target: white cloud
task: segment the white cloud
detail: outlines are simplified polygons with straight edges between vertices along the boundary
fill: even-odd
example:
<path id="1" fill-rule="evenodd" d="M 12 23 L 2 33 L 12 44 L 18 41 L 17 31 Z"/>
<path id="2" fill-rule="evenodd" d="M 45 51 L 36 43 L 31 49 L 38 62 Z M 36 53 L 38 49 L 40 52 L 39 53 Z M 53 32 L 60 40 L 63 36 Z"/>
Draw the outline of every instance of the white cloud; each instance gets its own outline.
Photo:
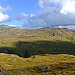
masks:
<path id="1" fill-rule="evenodd" d="M 63 2 L 64 1 L 66 0 L 60 0 L 62 1 L 58 0 L 39 0 L 39 2 L 38 2 L 40 7 L 43 8 L 44 8 L 51 5 L 57 6 L 61 6 Z"/>
<path id="2" fill-rule="evenodd" d="M 14 25 L 8 25 L 11 27 L 17 27 Z"/>
<path id="3" fill-rule="evenodd" d="M 59 28 L 66 28 L 71 29 L 75 29 L 75 25 L 68 25 L 66 26 L 56 26 Z"/>
<path id="4" fill-rule="evenodd" d="M 25 13 L 22 13 L 23 17 L 27 18 L 28 16 L 29 18 L 29 15 Z"/>
<path id="5" fill-rule="evenodd" d="M 75 1 L 69 0 L 65 2 L 64 3 L 64 4 L 60 12 L 63 14 L 71 13 L 75 14 Z"/>
<path id="6" fill-rule="evenodd" d="M 62 1 L 58 0 L 38 0 L 39 2 L 38 1 L 40 8 L 40 12 L 39 10 L 38 14 L 35 14 L 37 16 L 33 16 L 35 15 L 33 14 L 30 14 L 32 15 L 28 18 L 28 22 L 26 23 L 25 21 L 21 26 L 29 28 L 28 27 L 34 28 L 35 27 L 36 28 L 49 26 L 53 27 L 58 26 L 62 26 L 66 25 L 66 26 L 71 25 L 75 25 L 75 0 L 60 0 Z M 72 27 L 70 26 L 67 28 Z"/>
<path id="7" fill-rule="evenodd" d="M 10 18 L 7 14 L 3 14 L 1 11 L 0 14 L 0 23 L 7 22 L 11 21 L 10 20 Z"/>
<path id="8" fill-rule="evenodd" d="M 20 14 L 22 15 L 17 15 L 16 14 L 15 19 L 19 21 L 22 19 L 27 18 L 30 16 L 28 14 L 24 13 Z"/>
<path id="9" fill-rule="evenodd" d="M 48 7 L 53 6 L 57 7 L 57 9 L 60 8 L 60 13 L 65 14 L 70 13 L 74 13 L 75 15 L 75 0 L 60 0 L 62 1 L 58 0 L 39 0 L 39 6 L 42 8 L 47 8 L 48 5 Z"/>
<path id="10" fill-rule="evenodd" d="M 5 8 L 0 5 L 0 23 L 7 22 L 11 21 L 10 20 L 10 17 L 6 14 L 4 14 L 7 10 L 11 10 L 11 8 L 12 7 L 8 6 Z"/>
<path id="11" fill-rule="evenodd" d="M 13 9 L 9 6 L 8 6 L 5 8 L 4 9 L 1 5 L 0 8 L 0 12 L 4 12 L 8 10 L 9 10 Z"/>

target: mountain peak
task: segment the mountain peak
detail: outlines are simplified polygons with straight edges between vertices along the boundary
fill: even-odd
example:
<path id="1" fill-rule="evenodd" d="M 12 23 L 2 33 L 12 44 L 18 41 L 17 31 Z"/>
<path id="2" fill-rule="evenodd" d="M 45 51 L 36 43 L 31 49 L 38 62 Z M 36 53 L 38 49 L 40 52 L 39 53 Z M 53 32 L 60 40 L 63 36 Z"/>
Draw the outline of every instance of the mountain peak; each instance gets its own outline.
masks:
<path id="1" fill-rule="evenodd" d="M 45 28 L 41 28 L 44 29 L 52 29 L 54 27 L 43 27 Z"/>

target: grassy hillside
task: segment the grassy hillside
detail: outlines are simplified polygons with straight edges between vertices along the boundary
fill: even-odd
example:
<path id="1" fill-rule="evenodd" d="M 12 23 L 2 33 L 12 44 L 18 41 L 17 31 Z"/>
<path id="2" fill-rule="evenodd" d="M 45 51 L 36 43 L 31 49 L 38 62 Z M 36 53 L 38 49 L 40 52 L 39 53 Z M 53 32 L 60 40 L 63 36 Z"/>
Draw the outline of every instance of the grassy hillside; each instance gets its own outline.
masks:
<path id="1" fill-rule="evenodd" d="M 66 29 L 60 28 L 55 28 L 49 27 L 38 29 L 32 30 L 24 29 L 20 29 L 15 27 L 5 26 L 1 25 L 3 26 L 0 26 L 0 32 L 4 33 L 3 36 L 5 33 L 6 35 L 4 36 L 11 36 L 9 35 L 14 36 L 12 35 L 13 33 L 15 37 L 16 36 L 24 37 L 27 36 L 38 37 L 36 36 L 41 37 L 50 37 L 59 36 L 60 38 L 60 36 L 68 38 L 69 37 L 71 37 L 75 35 L 75 30 Z M 2 36 L 2 34 L 0 35 L 1 36 Z"/>
<path id="2" fill-rule="evenodd" d="M 27 74 L 30 75 L 44 75 L 42 74 L 47 75 L 52 75 L 53 74 L 54 75 L 56 74 L 61 75 L 65 75 L 63 74 L 67 75 L 71 75 L 69 74 L 74 75 L 75 73 L 75 56 L 66 54 L 53 55 L 49 54 L 44 54 L 32 56 L 29 58 L 23 58 L 16 55 L 11 54 L 7 54 L 1 53 L 0 56 L 0 64 L 4 69 L 8 69 L 10 71 L 11 75 L 23 75 Z"/>
<path id="3" fill-rule="evenodd" d="M 11 32 L 14 31 L 21 30 L 19 28 L 8 26 L 4 25 L 0 25 L 0 33 L 10 32 L 11 30 Z"/>
<path id="4" fill-rule="evenodd" d="M 64 54 L 62 53 L 67 54 L 71 54 L 75 55 L 75 30 L 65 29 L 53 28 L 49 27 L 38 29 L 33 30 L 21 29 L 14 27 L 4 26 L 0 26 L 4 28 L 5 28 L 4 31 L 7 30 L 8 30 L 8 31 L 0 33 L 0 52 L 8 53 L 12 54 L 16 54 L 22 57 L 29 57 L 33 55 L 44 54 Z"/>
<path id="5" fill-rule="evenodd" d="M 15 27 L 5 26 L 1 25 L 3 26 L 0 26 L 0 54 L 1 52 L 0 57 L 0 64 L 4 69 L 8 69 L 11 74 L 12 75 L 75 75 L 75 30 L 65 29 L 55 28 L 49 27 L 38 29 L 32 30 L 24 29 L 20 29 Z M 7 54 L 4 54 L 5 53 Z M 14 55 L 15 54 L 17 55 Z"/>

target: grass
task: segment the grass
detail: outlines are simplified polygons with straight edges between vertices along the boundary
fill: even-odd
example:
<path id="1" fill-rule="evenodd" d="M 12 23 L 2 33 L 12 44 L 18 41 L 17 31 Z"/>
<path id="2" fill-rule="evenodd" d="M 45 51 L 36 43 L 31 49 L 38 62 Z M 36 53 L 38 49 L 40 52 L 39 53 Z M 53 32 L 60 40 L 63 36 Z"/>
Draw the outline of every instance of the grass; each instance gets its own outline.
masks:
<path id="1" fill-rule="evenodd" d="M 0 48 L 0 52 L 8 53 L 15 54 L 16 54 L 22 57 L 27 57 L 25 56 L 29 57 L 33 55 L 44 54 L 68 54 L 75 55 L 75 49 L 74 51 L 75 47 L 75 44 L 70 42 L 71 41 L 62 41 L 58 40 L 54 41 L 51 41 L 46 38 L 42 40 L 38 40 L 34 41 L 36 40 L 32 41 L 26 41 L 28 38 L 26 40 L 24 37 L 25 41 L 22 39 L 19 39 L 19 41 L 16 40 L 15 42 L 11 37 L 12 41 L 11 42 L 9 38 L 7 44 L 5 42 L 5 46 L 4 44 L 1 45 L 4 45 Z M 45 40 L 46 39 L 48 40 Z"/>
<path id="2" fill-rule="evenodd" d="M 23 58 L 16 55 L 8 54 L 1 53 L 0 56 L 0 65 L 5 69 L 11 70 L 10 71 L 11 75 L 21 75 L 26 74 L 33 75 L 37 74 L 35 75 L 40 75 L 41 74 L 42 75 L 44 73 L 47 75 L 48 72 L 48 75 L 56 72 L 59 74 L 60 70 L 61 72 L 61 74 L 64 75 L 62 73 L 66 73 L 65 75 L 67 75 L 67 73 L 68 72 L 69 73 L 73 73 L 74 75 L 75 69 L 75 56 L 66 54 L 60 54 L 56 55 L 46 54 L 31 56 L 30 58 Z M 49 69 L 44 69 L 46 70 L 42 71 L 41 70 L 39 67 L 40 70 L 39 71 L 34 69 L 36 69 L 36 68 L 40 66 L 40 67 L 44 68 L 45 65 L 46 67 L 46 65 L 50 67 Z"/>
<path id="3" fill-rule="evenodd" d="M 14 27 L 5 26 L 1 26 L 0 29 L 1 33 L 0 31 L 0 52 L 8 53 L 11 54 L 9 53 L 14 54 L 16 54 L 22 57 L 28 57 L 33 55 L 44 54 L 70 54 L 75 55 L 75 49 L 74 51 L 75 47 L 75 30 L 64 29 L 54 28 L 49 27 L 45 28 L 37 29 L 33 30 L 21 29 Z M 30 55 L 25 55 L 25 54 L 29 54 Z"/>
<path id="4" fill-rule="evenodd" d="M 44 28 L 33 30 L 22 29 L 11 27 L 5 26 L 1 26 L 0 29 L 0 65 L 5 69 L 11 70 L 10 71 L 11 75 L 26 75 L 24 74 L 33 75 L 72 75 L 70 74 L 74 75 L 75 73 L 75 30 L 63 29 L 47 27 L 48 28 Z M 45 69 L 44 71 L 41 70 L 44 70 L 40 68 L 44 68 L 46 65 L 46 68 L 48 68 L 47 66 L 52 67 L 48 69 Z M 68 64 L 67 66 L 63 66 L 64 64 Z M 51 66 L 51 65 L 55 65 L 56 66 Z M 38 68 L 38 70 L 34 70 L 36 69 Z M 57 66 L 60 65 L 59 67 Z M 62 68 L 62 72 L 61 70 Z M 62 66 L 64 67 L 61 67 Z M 55 69 L 56 68 L 58 69 Z M 59 73 L 60 72 L 62 73 Z"/>
<path id="5" fill-rule="evenodd" d="M 60 63 L 75 63 L 75 56 L 66 54 L 52 55 L 48 54 L 40 55 L 36 55 L 34 56 L 36 57 L 32 56 L 29 58 L 23 58 L 16 55 L 8 54 L 1 53 L 0 56 L 0 65 L 4 66 L 3 67 L 3 68 L 10 69 L 15 69 L 16 67 L 16 69 L 20 68 L 24 68 L 22 67 L 26 68 L 30 67 L 28 68 L 37 66 L 42 65 L 50 65 Z"/>
<path id="6" fill-rule="evenodd" d="M 75 71 L 75 56 L 74 55 L 62 54 L 55 55 L 47 54 L 35 55 L 28 58 L 23 58 L 13 54 L 8 54 L 0 53 L 0 64 L 4 69 L 8 69 L 10 71 L 11 75 L 26 75 L 24 74 L 33 75 L 44 75 L 42 74 L 47 75 L 48 74 L 49 75 L 53 74 L 64 75 L 65 74 L 66 75 L 70 75 L 70 74 L 74 75 Z M 47 69 L 44 69 L 45 68 Z"/>

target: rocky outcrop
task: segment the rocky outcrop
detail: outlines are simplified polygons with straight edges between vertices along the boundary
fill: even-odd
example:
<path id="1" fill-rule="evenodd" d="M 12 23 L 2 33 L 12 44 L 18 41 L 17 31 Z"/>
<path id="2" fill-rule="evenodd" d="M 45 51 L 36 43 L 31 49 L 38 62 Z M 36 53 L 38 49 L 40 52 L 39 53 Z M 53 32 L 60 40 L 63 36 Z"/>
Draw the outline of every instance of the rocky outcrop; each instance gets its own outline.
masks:
<path id="1" fill-rule="evenodd" d="M 7 70 L 2 68 L 2 66 L 0 66 L 0 75 L 10 75 L 9 71 Z"/>

